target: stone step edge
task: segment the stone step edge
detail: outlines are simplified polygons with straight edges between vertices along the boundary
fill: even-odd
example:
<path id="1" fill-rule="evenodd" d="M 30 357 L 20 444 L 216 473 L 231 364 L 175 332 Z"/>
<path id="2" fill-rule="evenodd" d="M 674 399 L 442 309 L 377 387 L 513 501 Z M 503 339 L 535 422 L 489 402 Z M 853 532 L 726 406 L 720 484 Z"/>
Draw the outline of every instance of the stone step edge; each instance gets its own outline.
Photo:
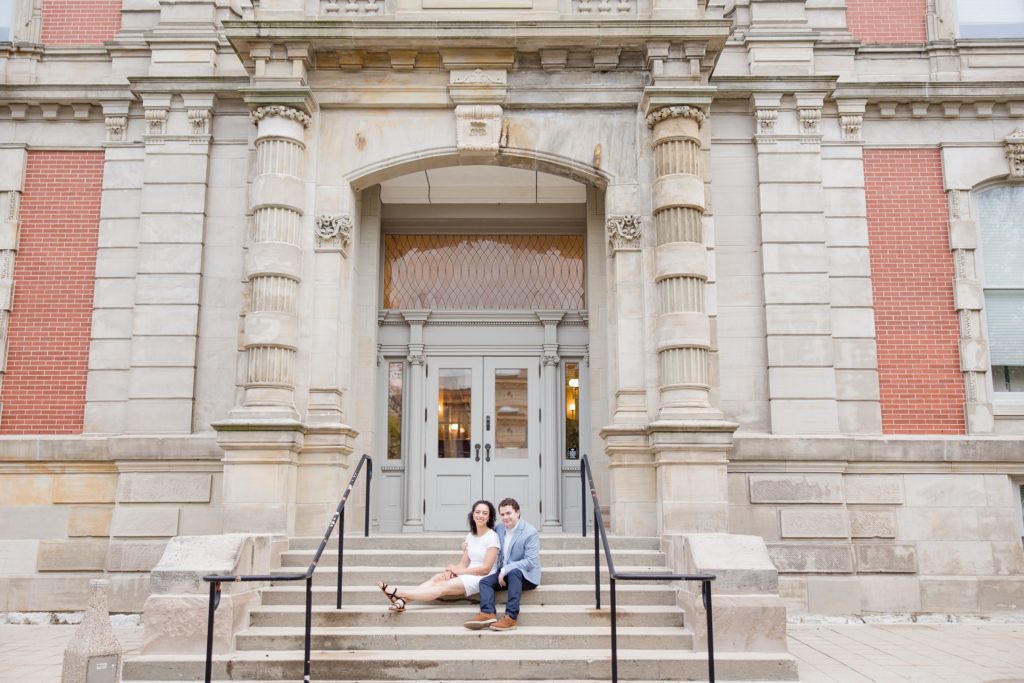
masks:
<path id="1" fill-rule="evenodd" d="M 479 610 L 476 604 L 465 604 L 465 598 L 449 601 L 434 601 L 427 603 L 412 603 L 407 606 L 406 612 L 417 611 L 427 611 L 439 614 L 463 613 L 475 615 Z M 540 613 L 554 613 L 589 614 L 593 613 L 608 614 L 608 604 L 604 604 L 599 611 L 591 605 L 566 604 L 562 605 L 548 603 L 529 607 L 531 612 Z M 639 605 L 628 606 L 629 612 L 651 614 L 682 614 L 684 610 L 674 605 Z M 305 614 L 305 605 L 262 605 L 253 609 L 251 613 L 288 614 Z M 378 614 L 390 611 L 386 603 L 379 605 L 361 605 L 343 606 L 341 612 L 355 614 Z M 335 607 L 327 605 L 313 605 L 313 614 L 322 613 L 327 614 L 340 613 Z"/>
<path id="2" fill-rule="evenodd" d="M 663 591 L 671 589 L 674 582 L 665 581 L 657 584 L 640 584 L 633 582 L 623 582 L 616 586 L 617 593 L 628 592 L 640 592 Z M 536 593 L 560 592 L 585 590 L 593 592 L 595 586 L 575 583 L 569 584 L 544 583 L 529 592 Z M 284 582 L 279 585 L 260 587 L 264 591 L 297 592 L 304 592 L 305 588 L 301 581 Z M 345 582 L 343 589 L 344 593 L 381 592 L 377 586 L 355 585 Z M 322 592 L 336 592 L 336 586 L 332 585 L 328 586 L 315 584 L 312 589 L 313 593 Z M 608 592 L 610 587 L 606 584 L 601 584 L 602 593 Z M 452 597 L 451 602 L 457 602 L 467 599 L 460 597 Z"/>
<path id="3" fill-rule="evenodd" d="M 508 661 L 517 663 L 522 661 L 522 652 L 518 650 L 473 648 L 473 649 L 414 651 L 376 650 L 343 651 L 331 650 L 311 650 L 312 661 L 346 661 L 351 660 L 396 662 L 406 660 L 429 661 Z M 630 649 L 618 648 L 618 660 L 657 661 L 707 661 L 706 651 L 701 648 L 691 650 Z M 531 651 L 530 662 L 591 661 L 608 661 L 611 657 L 610 648 L 601 648 L 542 650 Z M 249 661 L 254 663 L 303 661 L 303 650 L 275 650 L 271 651 L 238 651 L 213 655 L 214 662 Z M 715 652 L 715 660 L 736 662 L 751 661 L 797 661 L 791 654 L 783 652 Z M 166 655 L 139 655 L 128 660 L 134 663 L 178 663 L 205 662 L 205 654 L 181 655 Z M 501 633 L 494 636 L 500 640 Z"/>
<path id="4" fill-rule="evenodd" d="M 402 626 L 396 625 L 372 627 L 312 626 L 312 633 L 323 635 L 449 635 L 456 636 L 470 633 L 464 626 Z M 511 634 L 566 636 L 600 636 L 609 634 L 609 626 L 575 626 L 570 630 L 565 627 L 521 625 Z M 693 633 L 683 626 L 618 626 L 617 630 L 620 635 L 628 635 L 675 636 Z M 238 635 L 270 637 L 288 635 L 303 635 L 304 626 L 249 626 Z"/>

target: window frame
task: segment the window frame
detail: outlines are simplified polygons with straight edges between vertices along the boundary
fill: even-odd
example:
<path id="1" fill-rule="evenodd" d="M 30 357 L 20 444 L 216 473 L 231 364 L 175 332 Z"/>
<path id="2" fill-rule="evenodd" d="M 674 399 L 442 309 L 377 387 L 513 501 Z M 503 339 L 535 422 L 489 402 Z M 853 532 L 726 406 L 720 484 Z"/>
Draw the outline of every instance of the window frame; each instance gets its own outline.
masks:
<path id="1" fill-rule="evenodd" d="M 962 35 L 960 15 L 960 4 L 966 0 L 951 0 L 950 4 L 953 17 L 954 34 L 957 41 L 1001 41 L 1024 40 L 1024 27 L 1021 34 L 1016 36 L 972 36 L 966 37 Z"/>

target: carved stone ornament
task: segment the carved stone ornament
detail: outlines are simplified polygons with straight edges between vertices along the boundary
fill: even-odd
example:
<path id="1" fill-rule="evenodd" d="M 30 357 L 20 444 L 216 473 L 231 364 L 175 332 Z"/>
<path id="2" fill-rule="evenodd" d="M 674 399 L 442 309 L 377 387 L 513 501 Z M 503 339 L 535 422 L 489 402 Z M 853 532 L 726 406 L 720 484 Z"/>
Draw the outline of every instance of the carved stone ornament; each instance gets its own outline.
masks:
<path id="1" fill-rule="evenodd" d="M 211 112 L 207 109 L 192 109 L 188 111 L 188 117 L 191 127 L 191 133 L 194 135 L 208 135 L 211 116 Z"/>
<path id="2" fill-rule="evenodd" d="M 700 127 L 706 119 L 706 114 L 699 108 L 683 105 L 681 106 L 674 106 L 664 107 L 648 115 L 646 121 L 648 127 L 653 128 L 657 123 L 670 118 L 689 118 L 695 120 Z"/>
<path id="3" fill-rule="evenodd" d="M 147 124 L 147 132 L 151 135 L 164 135 L 166 132 L 166 126 L 168 114 L 168 109 L 148 109 L 144 112 Z"/>
<path id="4" fill-rule="evenodd" d="M 309 115 L 297 109 L 280 105 L 260 106 L 250 113 L 250 121 L 257 125 L 262 119 L 276 116 L 281 117 L 295 121 L 299 123 L 305 128 L 311 124 L 311 119 Z"/>
<path id="5" fill-rule="evenodd" d="M 775 126 L 778 116 L 778 110 L 774 108 L 757 108 L 755 111 L 755 117 L 757 125 L 757 134 L 764 135 L 773 135 L 775 132 Z"/>
<path id="6" fill-rule="evenodd" d="M 798 108 L 798 114 L 802 133 L 807 134 L 816 134 L 820 133 L 820 125 L 822 112 L 821 108 L 815 107 Z"/>
<path id="7" fill-rule="evenodd" d="M 346 250 L 350 244 L 353 226 L 351 218 L 346 215 L 334 216 L 322 215 L 316 217 L 314 222 L 316 243 L 317 250 Z"/>
<path id="8" fill-rule="evenodd" d="M 1019 128 L 1004 139 L 1004 152 L 1009 164 L 1010 176 L 1017 178 L 1024 178 L 1024 128 Z"/>
<path id="9" fill-rule="evenodd" d="M 840 123 L 842 138 L 845 140 L 860 140 L 862 135 L 863 119 L 863 114 L 842 114 L 840 117 Z"/>
<path id="10" fill-rule="evenodd" d="M 478 68 L 471 71 L 465 71 L 453 72 L 451 78 L 451 84 L 499 84 L 504 85 L 507 81 L 506 72 L 503 70 L 492 70 L 488 71 Z"/>
<path id="11" fill-rule="evenodd" d="M 546 354 L 542 356 L 542 361 L 543 365 L 548 366 L 557 366 L 560 361 L 560 357 L 555 354 Z"/>
<path id="12" fill-rule="evenodd" d="M 109 116 L 105 118 L 105 123 L 108 142 L 120 142 L 125 141 L 126 137 L 128 120 L 127 116 Z"/>
<path id="13" fill-rule="evenodd" d="M 411 352 L 407 357 L 407 361 L 412 365 L 420 366 L 425 363 L 425 354 L 421 352 Z"/>
<path id="14" fill-rule="evenodd" d="M 460 105 L 455 108 L 457 145 L 460 152 L 496 154 L 500 148 L 502 128 L 502 108 L 497 105 Z"/>
<path id="15" fill-rule="evenodd" d="M 606 223 L 606 230 L 609 243 L 615 251 L 630 249 L 639 249 L 640 245 L 642 222 L 642 217 L 638 215 L 610 216 Z"/>

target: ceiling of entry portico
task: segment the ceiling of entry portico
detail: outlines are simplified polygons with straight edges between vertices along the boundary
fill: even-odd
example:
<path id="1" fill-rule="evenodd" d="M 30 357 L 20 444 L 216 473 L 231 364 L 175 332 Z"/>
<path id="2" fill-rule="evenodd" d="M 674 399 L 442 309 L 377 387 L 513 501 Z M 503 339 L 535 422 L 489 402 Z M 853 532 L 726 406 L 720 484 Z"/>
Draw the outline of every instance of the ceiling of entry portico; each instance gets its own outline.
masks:
<path id="1" fill-rule="evenodd" d="M 534 170 L 486 165 L 460 165 L 415 172 L 381 182 L 381 201 L 385 204 L 570 204 L 586 203 L 586 186 L 573 180 Z"/>

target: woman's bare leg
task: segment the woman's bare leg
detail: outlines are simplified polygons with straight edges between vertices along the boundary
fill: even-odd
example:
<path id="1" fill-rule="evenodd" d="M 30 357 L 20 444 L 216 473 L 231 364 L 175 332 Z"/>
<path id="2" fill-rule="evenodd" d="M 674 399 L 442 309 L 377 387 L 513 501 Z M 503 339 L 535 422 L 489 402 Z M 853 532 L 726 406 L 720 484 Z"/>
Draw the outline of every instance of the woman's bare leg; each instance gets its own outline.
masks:
<path id="1" fill-rule="evenodd" d="M 398 588 L 397 597 L 410 601 L 430 601 L 442 596 L 456 596 L 465 595 L 464 585 L 459 577 L 447 580 L 435 580 L 441 575 L 438 575 L 418 586 L 407 588 Z"/>

